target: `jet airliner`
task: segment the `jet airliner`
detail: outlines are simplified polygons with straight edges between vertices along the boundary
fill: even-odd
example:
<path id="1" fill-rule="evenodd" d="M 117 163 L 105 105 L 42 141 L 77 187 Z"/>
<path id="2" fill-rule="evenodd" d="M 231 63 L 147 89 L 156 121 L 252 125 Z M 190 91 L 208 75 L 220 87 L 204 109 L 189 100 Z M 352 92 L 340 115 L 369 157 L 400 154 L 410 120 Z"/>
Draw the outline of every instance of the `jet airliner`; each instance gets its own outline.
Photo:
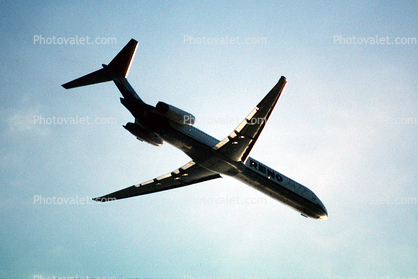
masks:
<path id="1" fill-rule="evenodd" d="M 261 133 L 277 102 L 286 84 L 286 79 L 282 76 L 274 87 L 236 128 L 226 137 L 220 141 L 198 129 L 194 126 L 195 116 L 176 107 L 160 101 L 154 106 L 145 103 L 137 94 L 126 79 L 138 45 L 137 40 L 131 39 L 128 43 L 114 58 L 108 65 L 103 64 L 101 69 L 64 84 L 62 86 L 67 89 L 109 81 L 113 81 L 120 91 L 123 97 L 119 99 L 134 117 L 134 121 L 122 126 L 139 140 L 158 146 L 166 142 L 180 149 L 190 157 L 191 161 L 179 168 L 169 173 L 148 181 L 93 199 L 99 202 L 132 197 L 181 187 L 218 178 L 222 175 L 230 176 L 252 187 L 300 212 L 302 216 L 317 219 L 326 219 L 328 215 L 325 206 L 321 201 L 311 190 L 286 176 L 249 156 L 250 152 Z"/>

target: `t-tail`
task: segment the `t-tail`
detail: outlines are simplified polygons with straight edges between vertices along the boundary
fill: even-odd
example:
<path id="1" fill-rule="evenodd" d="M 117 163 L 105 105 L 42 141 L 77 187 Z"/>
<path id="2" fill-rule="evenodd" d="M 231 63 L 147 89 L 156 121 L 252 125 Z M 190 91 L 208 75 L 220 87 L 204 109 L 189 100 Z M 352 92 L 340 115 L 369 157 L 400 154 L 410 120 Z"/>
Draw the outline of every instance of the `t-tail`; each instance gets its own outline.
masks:
<path id="1" fill-rule="evenodd" d="M 144 118 L 149 110 L 153 110 L 157 109 L 143 102 L 136 93 L 127 80 L 127 76 L 135 54 L 138 44 L 137 40 L 131 39 L 128 43 L 114 58 L 108 65 L 102 64 L 103 68 L 64 84 L 62 86 L 67 89 L 105 82 L 112 81 L 114 82 L 122 94 L 124 98 L 120 98 L 121 103 L 128 109 L 135 118 L 135 123 L 130 122 L 123 126 L 126 129 L 138 138 L 139 140 L 144 141 L 157 146 L 161 145 L 163 141 L 160 137 L 139 123 L 138 119 Z"/>
<path id="2" fill-rule="evenodd" d="M 129 100 L 140 100 L 142 104 L 142 102 L 131 86 L 126 79 L 138 45 L 138 41 L 131 39 L 128 43 L 115 57 L 108 65 L 102 64 L 103 68 L 64 84 L 62 86 L 67 89 L 89 85 L 103 82 L 114 81 L 116 85 L 119 89 L 124 97 Z"/>

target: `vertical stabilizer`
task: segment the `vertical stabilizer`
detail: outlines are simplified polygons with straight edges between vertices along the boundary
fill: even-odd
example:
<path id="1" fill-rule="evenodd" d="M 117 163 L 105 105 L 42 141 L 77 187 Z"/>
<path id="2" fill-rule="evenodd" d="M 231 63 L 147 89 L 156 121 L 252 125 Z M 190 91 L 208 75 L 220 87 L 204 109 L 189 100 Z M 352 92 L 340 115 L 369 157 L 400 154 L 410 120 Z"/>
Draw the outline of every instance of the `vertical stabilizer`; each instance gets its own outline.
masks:
<path id="1" fill-rule="evenodd" d="M 121 50 L 109 64 L 108 66 L 110 69 L 116 76 L 126 78 L 128 74 L 134 57 L 137 49 L 138 43 L 135 39 L 131 39 L 127 45 Z"/>

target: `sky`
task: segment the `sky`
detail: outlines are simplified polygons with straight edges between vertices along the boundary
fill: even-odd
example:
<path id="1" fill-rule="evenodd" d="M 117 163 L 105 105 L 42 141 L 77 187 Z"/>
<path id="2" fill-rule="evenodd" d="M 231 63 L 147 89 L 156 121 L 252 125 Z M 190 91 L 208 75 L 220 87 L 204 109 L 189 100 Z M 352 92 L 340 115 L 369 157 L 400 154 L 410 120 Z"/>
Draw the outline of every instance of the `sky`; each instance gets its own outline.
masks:
<path id="1" fill-rule="evenodd" d="M 417 203 L 418 73 L 418 4 L 414 1 L 363 1 L 342 2 L 326 1 L 0 1 L 1 38 L 0 171 L 3 198 L 0 204 L 0 278 L 286 278 L 418 278 Z M 68 90 L 62 89 L 61 84 L 98 69 L 113 58 L 132 37 L 140 43 L 128 79 L 141 98 L 152 106 L 161 100 L 191 113 L 197 118 L 196 127 L 221 140 L 239 124 L 283 75 L 288 83 L 264 130 L 252 151 L 251 156 L 311 189 L 327 207 L 329 218 L 324 221 L 303 218 L 298 212 L 229 177 L 177 189 L 110 203 L 92 203 L 90 199 L 169 173 L 191 160 L 185 154 L 166 143 L 159 148 L 139 141 L 121 126 L 134 119 L 119 101 L 120 93 L 112 82 Z"/>

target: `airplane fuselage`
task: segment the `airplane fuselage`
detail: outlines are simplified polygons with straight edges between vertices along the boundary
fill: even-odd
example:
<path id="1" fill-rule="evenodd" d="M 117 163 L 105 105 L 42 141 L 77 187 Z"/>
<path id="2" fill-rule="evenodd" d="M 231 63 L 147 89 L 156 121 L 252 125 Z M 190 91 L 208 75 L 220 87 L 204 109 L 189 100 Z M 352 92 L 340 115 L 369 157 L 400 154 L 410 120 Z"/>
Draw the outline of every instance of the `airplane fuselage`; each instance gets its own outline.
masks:
<path id="1" fill-rule="evenodd" d="M 322 203 L 311 190 L 280 173 L 250 157 L 244 162 L 237 162 L 224 158 L 215 152 L 213 152 L 213 148 L 219 141 L 209 135 L 194 127 L 182 126 L 174 122 L 170 123 L 171 128 L 165 130 L 160 135 L 163 140 L 180 149 L 197 163 L 209 170 L 233 177 L 246 184 L 295 209 L 305 216 L 317 219 L 322 218 L 326 218 L 327 213 L 325 207 Z"/>
<path id="2" fill-rule="evenodd" d="M 155 107 L 146 104 L 147 111 L 141 111 L 138 105 L 131 110 L 132 115 L 143 116 L 135 119 L 138 123 L 151 130 L 159 136 L 164 141 L 172 145 L 181 150 L 198 164 L 211 171 L 230 176 L 297 210 L 304 216 L 316 219 L 323 219 L 327 217 L 327 212 L 323 204 L 311 190 L 295 181 L 250 157 L 244 162 L 237 162 L 222 156 L 212 149 L 220 141 L 195 127 L 181 124 L 162 117 L 155 111 Z"/>
<path id="3" fill-rule="evenodd" d="M 133 58 L 135 54 L 138 42 L 132 39 L 115 57 L 108 65 L 102 64 L 103 68 L 62 85 L 67 89 L 103 82 L 112 81 L 116 84 L 122 95 L 121 102 L 131 113 L 135 119 L 134 123 L 128 123 L 123 127 L 140 140 L 158 146 L 166 142 L 181 150 L 190 157 L 192 161 L 172 172 L 148 181 L 93 199 L 101 202 L 132 197 L 177 188 L 218 178 L 223 174 L 230 176 L 260 191 L 300 212 L 303 216 L 318 219 L 327 219 L 327 211 L 324 205 L 312 191 L 291 179 L 254 159 L 248 156 L 264 127 L 286 84 L 286 79 L 282 76 L 275 86 L 238 126 L 233 132 L 221 141 L 205 133 L 193 126 L 195 122 L 194 116 L 176 107 L 160 102 L 155 106 L 149 105 L 143 102 L 126 79 Z"/>

